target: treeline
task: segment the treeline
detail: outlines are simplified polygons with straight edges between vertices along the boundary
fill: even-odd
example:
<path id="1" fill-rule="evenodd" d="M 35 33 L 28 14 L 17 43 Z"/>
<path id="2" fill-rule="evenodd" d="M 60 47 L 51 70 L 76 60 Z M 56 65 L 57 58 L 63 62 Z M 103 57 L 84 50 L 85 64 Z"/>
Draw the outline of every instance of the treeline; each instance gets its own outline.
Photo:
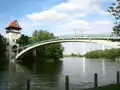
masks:
<path id="1" fill-rule="evenodd" d="M 20 39 L 16 42 L 20 44 L 20 46 L 22 46 L 38 42 L 46 40 L 55 39 L 55 38 L 54 34 L 45 30 L 35 30 L 32 35 L 31 37 L 25 35 L 21 35 Z M 38 48 L 37 49 L 37 55 L 40 56 L 47 58 L 59 59 L 63 57 L 63 51 L 64 49 L 60 43 L 54 43 L 56 44 L 51 44 L 42 46 Z"/>
<path id="2" fill-rule="evenodd" d="M 1 58 L 5 57 L 6 47 L 6 41 L 4 37 L 0 34 L 0 58 Z"/>
<path id="3" fill-rule="evenodd" d="M 22 34 L 20 38 L 20 39 L 17 40 L 17 43 L 21 45 L 19 46 L 22 46 L 34 43 L 46 40 L 54 39 L 55 38 L 54 34 L 45 30 L 35 30 L 30 38 L 29 36 Z"/>
<path id="4" fill-rule="evenodd" d="M 102 51 L 104 50 L 99 50 L 91 51 L 85 54 L 85 57 L 88 58 L 99 58 L 112 59 L 120 59 L 120 49 L 105 49 L 107 50 Z"/>
<path id="5" fill-rule="evenodd" d="M 83 55 L 81 55 L 78 53 L 79 54 L 72 53 L 70 54 L 64 55 L 64 57 L 83 57 Z"/>

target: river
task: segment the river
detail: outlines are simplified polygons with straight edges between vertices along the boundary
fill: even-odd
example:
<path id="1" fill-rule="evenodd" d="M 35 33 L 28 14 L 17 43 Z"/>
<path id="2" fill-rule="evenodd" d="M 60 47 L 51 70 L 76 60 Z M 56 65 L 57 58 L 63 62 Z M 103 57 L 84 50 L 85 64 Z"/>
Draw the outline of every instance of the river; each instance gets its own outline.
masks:
<path id="1" fill-rule="evenodd" d="M 70 90 L 81 90 L 85 88 L 93 87 L 93 77 L 94 73 L 98 73 L 99 80 L 99 86 L 104 85 L 110 84 L 112 83 L 116 83 L 116 71 L 119 70 L 120 70 L 120 63 L 112 61 L 101 59 L 90 59 L 75 57 L 68 57 L 61 59 L 59 62 L 55 63 L 52 62 L 48 60 L 47 62 L 43 62 L 37 61 L 38 62 L 31 65 L 29 64 L 26 66 L 24 66 L 19 64 L 11 65 L 7 63 L 2 63 L 1 61 L 0 70 L 0 77 L 1 81 L 8 82 L 11 80 L 15 79 L 13 78 L 18 78 L 20 79 L 16 81 L 19 82 L 22 80 L 22 78 L 27 78 L 31 80 L 31 90 L 64 90 L 65 76 L 65 75 L 69 75 L 70 79 Z M 4 84 L 6 83 L 1 83 L 1 85 Z M 5 86 L 8 87 L 9 89 L 9 86 Z M 7 88 L 6 90 L 8 90 Z"/>

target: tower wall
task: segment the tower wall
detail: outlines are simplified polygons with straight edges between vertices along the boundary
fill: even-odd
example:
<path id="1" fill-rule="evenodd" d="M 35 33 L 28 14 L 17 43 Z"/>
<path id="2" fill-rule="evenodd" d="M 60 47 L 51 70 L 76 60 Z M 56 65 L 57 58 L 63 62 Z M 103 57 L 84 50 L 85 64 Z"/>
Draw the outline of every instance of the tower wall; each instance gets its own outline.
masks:
<path id="1" fill-rule="evenodd" d="M 19 44 L 17 44 L 17 39 L 19 39 L 21 35 L 21 32 L 20 32 L 22 28 L 20 27 L 17 21 L 18 20 L 13 20 L 15 21 L 12 21 L 6 29 L 6 55 L 9 60 L 15 59 L 14 58 L 16 54 L 17 53 L 15 49 L 17 49 L 19 46 Z"/>
<path id="2" fill-rule="evenodd" d="M 9 60 L 13 59 L 15 55 L 15 52 L 13 50 L 14 48 L 12 47 L 17 47 L 18 49 L 19 45 L 19 43 L 18 45 L 16 41 L 18 41 L 16 40 L 20 38 L 21 34 L 20 33 L 16 33 L 10 32 L 12 33 L 7 33 L 6 36 L 6 43 L 7 45 L 6 50 L 7 52 L 6 53 Z"/>

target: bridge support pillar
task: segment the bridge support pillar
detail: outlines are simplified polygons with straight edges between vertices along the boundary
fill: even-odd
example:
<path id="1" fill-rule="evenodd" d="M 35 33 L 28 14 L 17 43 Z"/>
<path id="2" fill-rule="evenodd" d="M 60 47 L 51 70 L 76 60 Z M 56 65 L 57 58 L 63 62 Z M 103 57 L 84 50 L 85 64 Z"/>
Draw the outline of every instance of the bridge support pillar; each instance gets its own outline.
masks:
<path id="1" fill-rule="evenodd" d="M 19 54 L 22 50 L 22 49 L 21 47 L 19 50 Z"/>
<path id="2" fill-rule="evenodd" d="M 102 45 L 102 49 L 104 52 L 105 48 L 105 45 L 103 43 Z"/>
<path id="3" fill-rule="evenodd" d="M 22 48 L 22 52 L 24 49 L 25 48 Z"/>
<path id="4" fill-rule="evenodd" d="M 37 53 L 35 48 L 33 51 L 33 61 L 35 61 L 37 56 Z"/>
<path id="5" fill-rule="evenodd" d="M 20 52 L 19 51 L 18 49 L 16 55 Z"/>
<path id="6" fill-rule="evenodd" d="M 37 55 L 36 49 L 34 49 L 33 52 L 33 56 L 36 57 Z"/>

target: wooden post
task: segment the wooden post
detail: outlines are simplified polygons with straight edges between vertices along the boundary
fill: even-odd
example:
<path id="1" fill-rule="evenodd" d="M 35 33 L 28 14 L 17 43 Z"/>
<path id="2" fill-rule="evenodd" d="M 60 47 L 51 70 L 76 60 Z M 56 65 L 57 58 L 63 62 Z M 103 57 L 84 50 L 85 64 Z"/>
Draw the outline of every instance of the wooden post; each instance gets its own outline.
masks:
<path id="1" fill-rule="evenodd" d="M 119 80 L 119 71 L 117 71 L 117 79 L 116 77 L 117 81 L 116 79 L 118 85 L 120 83 Z"/>
<path id="2" fill-rule="evenodd" d="M 26 86 L 27 90 L 30 90 L 30 80 L 28 78 L 27 81 Z"/>
<path id="3" fill-rule="evenodd" d="M 94 87 L 98 87 L 98 76 L 96 72 L 94 75 Z"/>
<path id="4" fill-rule="evenodd" d="M 67 74 L 65 77 L 65 90 L 69 90 L 69 76 Z"/>

